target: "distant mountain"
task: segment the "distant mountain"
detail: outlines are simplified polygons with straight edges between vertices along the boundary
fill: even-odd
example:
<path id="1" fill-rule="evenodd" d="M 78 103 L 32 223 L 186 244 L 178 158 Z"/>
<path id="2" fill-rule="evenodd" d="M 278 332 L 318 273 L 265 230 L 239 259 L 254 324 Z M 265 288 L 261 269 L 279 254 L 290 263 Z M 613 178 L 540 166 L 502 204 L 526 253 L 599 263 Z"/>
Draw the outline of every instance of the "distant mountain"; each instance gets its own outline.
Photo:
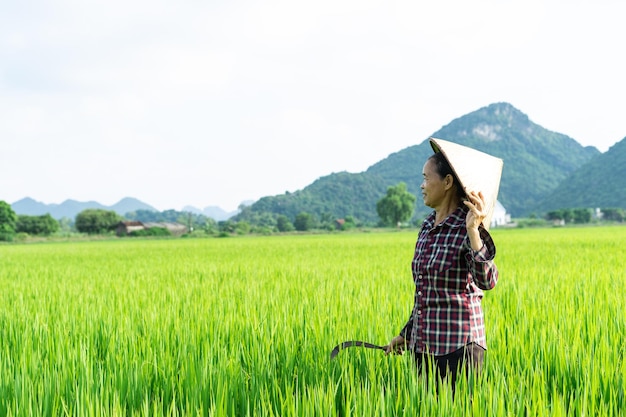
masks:
<path id="1" fill-rule="evenodd" d="M 43 215 L 49 213 L 56 207 L 59 205 L 55 204 L 45 204 L 37 201 L 29 197 L 27 197 L 11 204 L 12 209 L 19 215 L 32 215 L 30 216 Z"/>
<path id="2" fill-rule="evenodd" d="M 626 137 L 614 145 L 606 152 L 595 157 L 565 179 L 537 205 L 537 211 L 547 211 L 565 208 L 626 208 Z"/>
<path id="3" fill-rule="evenodd" d="M 126 197 L 110 207 L 94 201 L 84 202 L 69 199 L 60 204 L 46 204 L 35 200 L 29 197 L 27 197 L 11 204 L 13 210 L 19 215 L 43 215 L 49 213 L 53 218 L 60 219 L 64 217 L 72 219 L 80 212 L 86 209 L 98 209 L 111 210 L 123 216 L 140 210 L 158 212 L 158 210 L 152 206 L 132 197 Z M 216 206 L 210 206 L 206 207 L 202 210 L 191 206 L 185 206 L 182 211 L 196 214 L 200 214 L 218 221 L 226 220 L 236 215 L 240 211 L 228 212 Z M 251 205 L 254 201 L 247 201 L 240 203 L 243 205 Z"/>
<path id="4" fill-rule="evenodd" d="M 115 204 L 109 207 L 109 209 L 114 211 L 117 213 L 122 215 L 130 212 L 139 210 L 158 211 L 158 210 L 151 206 L 135 198 L 130 197 L 126 197 L 121 200 Z"/>
<path id="5" fill-rule="evenodd" d="M 219 207 L 215 206 L 210 206 L 206 207 L 202 210 L 198 208 L 191 206 L 185 206 L 182 211 L 190 212 L 196 214 L 200 214 L 211 218 L 216 221 L 223 221 L 228 219 L 236 215 L 240 211 L 228 212 Z"/>
<path id="6" fill-rule="evenodd" d="M 128 197 L 121 200 L 112 206 L 106 206 L 95 201 L 81 202 L 69 199 L 60 204 L 46 204 L 36 201 L 32 198 L 26 197 L 10 205 L 17 215 L 43 215 L 49 213 L 53 218 L 60 219 L 64 217 L 73 219 L 80 212 L 86 209 L 101 209 L 114 211 L 122 216 L 129 212 L 139 210 L 145 210 L 158 211 L 151 206 L 136 199 Z"/>
<path id="7" fill-rule="evenodd" d="M 548 130 L 530 121 L 527 116 L 508 103 L 495 103 L 456 119 L 430 136 L 472 147 L 503 159 L 504 166 L 499 196 L 499 200 L 514 218 L 529 215 L 548 194 L 556 189 L 558 184 L 582 166 L 601 153 L 595 147 L 584 147 L 568 136 Z M 416 215 L 421 217 L 431 210 L 422 205 L 420 188 L 423 163 L 433 152 L 426 137 L 420 143 L 392 154 L 361 173 L 355 174 L 344 172 L 336 173 L 323 177 L 301 190 L 283 195 L 264 197 L 234 219 L 243 219 L 253 213 L 269 212 L 286 215 L 293 219 L 300 212 L 312 213 L 320 218 L 329 216 L 338 218 L 350 215 L 363 222 L 377 222 L 376 202 L 384 196 L 387 188 L 400 182 L 405 182 L 409 191 L 418 197 Z"/>
<path id="8" fill-rule="evenodd" d="M 495 103 L 454 120 L 430 136 L 444 139 L 477 149 L 503 159 L 504 165 L 498 199 L 513 217 L 526 216 L 534 210 L 538 202 L 555 189 L 560 182 L 591 159 L 601 153 L 594 147 L 584 147 L 568 136 L 550 131 L 534 123 L 524 114 L 508 103 Z M 409 192 L 420 195 L 421 171 L 424 161 L 433 152 L 427 139 L 426 140 L 419 145 L 413 146 L 390 156 L 369 168 L 366 172 L 382 176 L 388 184 L 394 184 L 402 180 L 407 183 Z"/>

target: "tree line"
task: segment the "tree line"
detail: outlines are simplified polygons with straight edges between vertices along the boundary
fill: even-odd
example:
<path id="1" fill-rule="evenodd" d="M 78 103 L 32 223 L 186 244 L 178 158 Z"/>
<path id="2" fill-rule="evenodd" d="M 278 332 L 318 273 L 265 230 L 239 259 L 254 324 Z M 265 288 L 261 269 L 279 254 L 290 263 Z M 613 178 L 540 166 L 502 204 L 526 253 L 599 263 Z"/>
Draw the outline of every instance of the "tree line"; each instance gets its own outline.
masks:
<path id="1" fill-rule="evenodd" d="M 240 206 L 240 213 L 232 219 L 218 222 L 204 215 L 170 210 L 159 212 L 140 210 L 121 216 L 113 211 L 101 209 L 86 209 L 77 214 L 73 224 L 69 224 L 69 219 L 56 220 L 49 214 L 36 216 L 16 214 L 8 203 L 0 200 L 0 241 L 12 241 L 15 236 L 50 236 L 58 232 L 62 227 L 66 230 L 70 228 L 79 233 L 90 234 L 113 234 L 120 223 L 125 220 L 135 220 L 147 223 L 177 223 L 187 226 L 188 231 L 186 235 L 223 237 L 231 235 L 284 233 L 289 232 L 305 232 L 314 230 L 331 231 L 343 231 L 366 225 L 350 214 L 338 219 L 329 213 L 318 215 L 302 211 L 292 217 L 285 214 L 253 211 L 249 206 Z M 415 213 L 416 197 L 408 191 L 405 183 L 401 182 L 394 186 L 388 187 L 386 194 L 377 201 L 376 208 L 379 219 L 378 227 L 399 227 L 408 223 Z M 622 222 L 626 219 L 626 210 L 619 208 L 605 208 L 594 210 L 586 208 L 564 208 L 546 213 L 543 217 L 544 221 L 581 224 L 588 223 L 593 221 Z M 132 232 L 130 236 L 166 236 L 170 233 L 160 226 L 145 230 Z M 414 225 L 418 227 L 422 219 L 416 219 Z"/>
<path id="2" fill-rule="evenodd" d="M 561 208 L 563 209 L 549 211 L 545 216 L 545 219 L 551 221 L 561 221 L 564 223 L 573 223 L 580 224 L 589 223 L 593 220 L 594 216 L 599 220 L 611 222 L 623 222 L 626 218 L 626 210 L 621 208 L 603 208 L 595 211 L 588 208 Z"/>
<path id="3" fill-rule="evenodd" d="M 174 210 L 159 212 L 140 210 L 121 216 L 114 211 L 101 209 L 86 209 L 77 214 L 70 228 L 79 233 L 90 234 L 114 234 L 120 222 L 136 220 L 145 223 L 175 223 L 187 226 L 188 234 L 222 236 L 237 234 L 268 234 L 298 231 L 303 232 L 314 230 L 330 231 L 335 230 L 343 231 L 363 226 L 353 215 L 347 215 L 342 218 L 337 218 L 328 212 L 318 215 L 302 211 L 291 217 L 287 215 L 267 212 L 260 213 L 252 210 L 248 207 L 242 206 L 236 219 L 217 222 L 209 217 L 188 212 L 178 212 Z M 17 215 L 8 203 L 0 200 L 0 240 L 11 241 L 16 236 L 49 236 L 58 232 L 61 227 L 59 222 L 48 214 L 38 216 L 24 215 Z M 408 220 L 412 216 L 416 197 L 407 192 L 405 183 L 401 183 L 394 187 L 389 187 L 387 194 L 377 203 L 377 211 L 380 217 L 380 226 L 397 225 Z M 130 236 L 163 236 L 168 234 L 165 228 L 154 227 L 149 229 L 130 232 Z M 63 219 L 64 229 L 68 228 L 67 219 Z"/>

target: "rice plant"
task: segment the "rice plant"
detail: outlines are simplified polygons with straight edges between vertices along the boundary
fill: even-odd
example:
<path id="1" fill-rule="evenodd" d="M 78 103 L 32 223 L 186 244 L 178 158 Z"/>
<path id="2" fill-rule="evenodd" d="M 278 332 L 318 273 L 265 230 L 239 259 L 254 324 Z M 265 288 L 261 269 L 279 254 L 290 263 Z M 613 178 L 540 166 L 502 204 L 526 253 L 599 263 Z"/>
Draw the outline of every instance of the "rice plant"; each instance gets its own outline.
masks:
<path id="1" fill-rule="evenodd" d="M 411 355 L 385 356 L 379 351 L 351 347 L 330 361 L 330 349 L 341 341 L 356 339 L 385 344 L 398 332 L 410 314 L 413 292 L 410 264 L 417 231 L 218 239 L 136 240 L 2 245 L 0 251 L 0 416 L 392 416 L 443 415 L 520 416 L 625 415 L 626 347 L 625 341 L 626 229 L 622 227 L 586 228 L 493 230 L 501 282 L 483 298 L 489 347 L 483 374 L 475 386 L 462 379 L 454 402 L 445 386 L 437 396 L 433 383 L 417 377 Z"/>

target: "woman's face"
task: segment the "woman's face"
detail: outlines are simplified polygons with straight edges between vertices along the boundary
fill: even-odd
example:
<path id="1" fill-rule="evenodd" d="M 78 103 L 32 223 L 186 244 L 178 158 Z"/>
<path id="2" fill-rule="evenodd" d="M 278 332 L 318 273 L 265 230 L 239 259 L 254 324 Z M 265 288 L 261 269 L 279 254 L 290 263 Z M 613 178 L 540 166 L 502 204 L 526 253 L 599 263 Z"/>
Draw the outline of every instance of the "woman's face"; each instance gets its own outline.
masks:
<path id="1" fill-rule="evenodd" d="M 445 182 L 435 170 L 435 163 L 430 159 L 424 164 L 423 171 L 423 181 L 420 187 L 421 188 L 424 204 L 429 207 L 436 209 L 443 201 L 446 193 Z"/>

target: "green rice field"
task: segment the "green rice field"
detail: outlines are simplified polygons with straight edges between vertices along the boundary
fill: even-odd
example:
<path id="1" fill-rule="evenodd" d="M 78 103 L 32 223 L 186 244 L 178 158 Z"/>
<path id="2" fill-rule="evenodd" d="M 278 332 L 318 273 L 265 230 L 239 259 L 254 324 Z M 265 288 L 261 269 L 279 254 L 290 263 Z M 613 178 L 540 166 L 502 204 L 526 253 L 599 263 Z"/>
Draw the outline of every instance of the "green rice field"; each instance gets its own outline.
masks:
<path id="1" fill-rule="evenodd" d="M 417 230 L 384 232 L 197 239 L 118 240 L 0 245 L 0 416 L 467 416 L 626 416 L 626 226 L 603 227 L 493 230 L 501 281 L 483 299 L 489 347 L 482 376 L 475 387 L 461 379 L 454 402 L 446 386 L 436 396 L 434 386 L 416 375 L 410 354 L 385 356 L 380 350 L 348 348 L 331 361 L 328 354 L 340 341 L 357 339 L 385 345 L 408 320 L 414 298 L 410 266 Z"/>

